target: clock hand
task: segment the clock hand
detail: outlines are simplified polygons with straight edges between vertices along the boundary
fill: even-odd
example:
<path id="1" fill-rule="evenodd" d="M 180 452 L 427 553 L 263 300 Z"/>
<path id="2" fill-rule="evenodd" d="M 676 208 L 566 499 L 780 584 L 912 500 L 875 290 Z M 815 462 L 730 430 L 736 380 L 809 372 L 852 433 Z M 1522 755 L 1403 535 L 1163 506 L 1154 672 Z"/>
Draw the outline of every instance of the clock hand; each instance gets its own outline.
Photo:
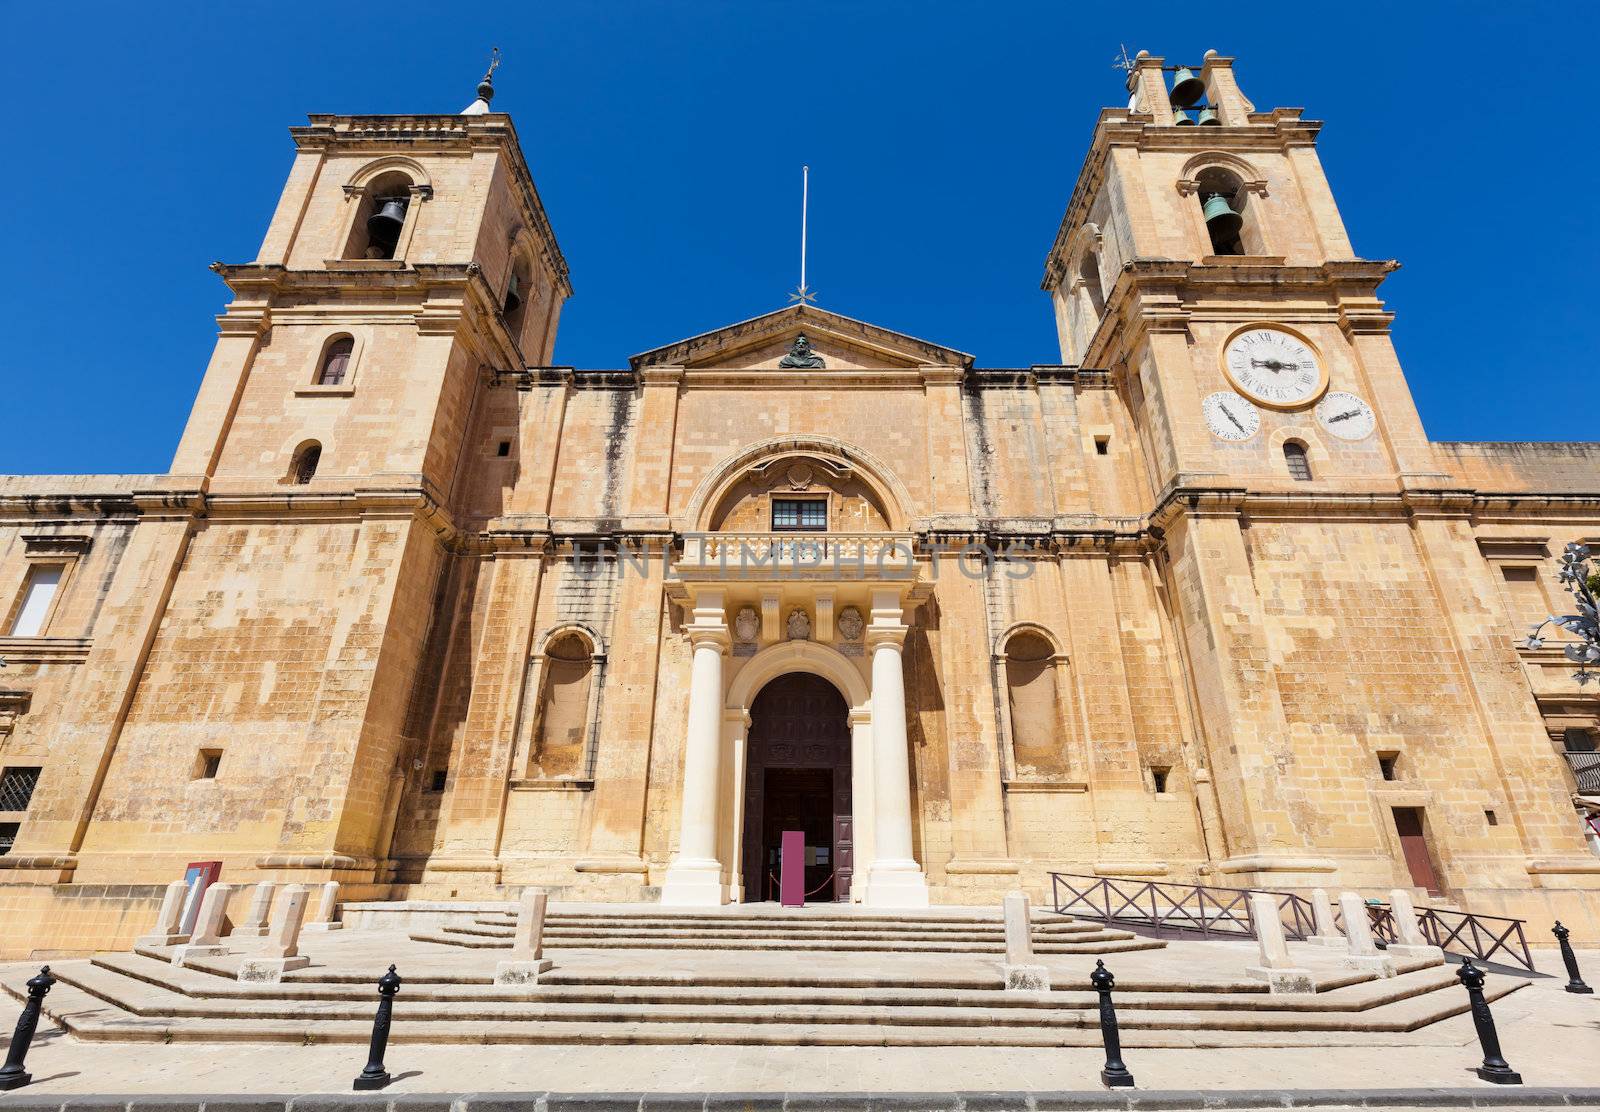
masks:
<path id="1" fill-rule="evenodd" d="M 1335 422 L 1357 417 L 1361 415 L 1360 410 L 1351 410 L 1329 418 L 1329 423 Z"/>
<path id="2" fill-rule="evenodd" d="M 1235 426 L 1242 433 L 1246 432 L 1245 428 L 1231 412 L 1224 406 L 1219 406 L 1224 414 Z"/>

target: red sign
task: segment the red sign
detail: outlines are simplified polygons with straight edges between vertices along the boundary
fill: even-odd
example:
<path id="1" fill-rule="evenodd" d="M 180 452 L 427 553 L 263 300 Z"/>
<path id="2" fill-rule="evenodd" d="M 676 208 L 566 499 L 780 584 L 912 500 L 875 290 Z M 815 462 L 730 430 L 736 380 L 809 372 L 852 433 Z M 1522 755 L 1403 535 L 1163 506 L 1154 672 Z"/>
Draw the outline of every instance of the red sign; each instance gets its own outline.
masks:
<path id="1" fill-rule="evenodd" d="M 781 836 L 780 867 L 780 902 L 783 907 L 803 907 L 805 900 L 806 852 L 804 831 L 784 830 Z"/>

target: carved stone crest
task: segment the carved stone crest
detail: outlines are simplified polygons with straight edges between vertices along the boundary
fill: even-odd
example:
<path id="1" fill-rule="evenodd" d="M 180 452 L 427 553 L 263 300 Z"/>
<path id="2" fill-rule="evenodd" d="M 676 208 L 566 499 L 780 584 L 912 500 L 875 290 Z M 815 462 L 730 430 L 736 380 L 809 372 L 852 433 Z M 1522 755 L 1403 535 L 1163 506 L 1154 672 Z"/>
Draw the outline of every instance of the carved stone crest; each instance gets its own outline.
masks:
<path id="1" fill-rule="evenodd" d="M 797 335 L 789 351 L 779 362 L 779 368 L 792 369 L 823 368 L 825 364 L 823 358 L 812 350 L 809 341 L 805 335 L 802 333 Z"/>
<path id="2" fill-rule="evenodd" d="M 760 619 L 756 610 L 751 606 L 745 606 L 737 613 L 734 624 L 734 632 L 738 641 L 744 643 L 750 643 L 755 641 L 760 629 Z"/>
<path id="3" fill-rule="evenodd" d="M 814 476 L 813 470 L 808 464 L 798 463 L 787 469 L 785 476 L 790 488 L 797 491 L 804 490 L 810 487 Z"/>
<path id="4" fill-rule="evenodd" d="M 790 640 L 809 640 L 811 633 L 811 622 L 808 614 L 804 609 L 796 608 L 790 612 L 787 621 L 787 635 Z"/>
<path id="5" fill-rule="evenodd" d="M 835 625 L 840 637 L 847 642 L 853 642 L 859 640 L 864 630 L 864 622 L 860 610 L 854 606 L 848 606 L 843 609 L 836 618 Z"/>

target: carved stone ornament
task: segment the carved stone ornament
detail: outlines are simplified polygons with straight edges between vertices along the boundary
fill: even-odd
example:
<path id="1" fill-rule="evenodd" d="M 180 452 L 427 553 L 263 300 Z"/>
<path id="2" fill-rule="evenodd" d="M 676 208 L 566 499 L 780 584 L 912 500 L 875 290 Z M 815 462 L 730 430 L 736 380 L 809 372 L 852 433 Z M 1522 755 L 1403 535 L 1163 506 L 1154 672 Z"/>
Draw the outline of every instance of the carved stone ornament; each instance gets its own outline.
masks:
<path id="1" fill-rule="evenodd" d="M 858 641 L 862 635 L 864 628 L 864 621 L 860 610 L 854 606 L 848 606 L 841 611 L 835 621 L 836 628 L 841 638 L 848 642 Z"/>
<path id="2" fill-rule="evenodd" d="M 787 621 L 787 632 L 789 640 L 809 640 L 811 633 L 811 622 L 808 614 L 804 609 L 796 608 L 790 612 Z"/>
<path id="3" fill-rule="evenodd" d="M 743 643 L 750 643 L 755 641 L 760 629 L 760 618 L 756 610 L 751 606 L 744 606 L 735 617 L 734 629 L 737 640 Z"/>
<path id="4" fill-rule="evenodd" d="M 785 477 L 790 488 L 797 491 L 802 491 L 807 489 L 811 486 L 814 475 L 813 469 L 808 465 L 802 463 L 794 465 L 787 469 Z"/>
<path id="5" fill-rule="evenodd" d="M 797 335 L 789 351 L 779 362 L 779 368 L 790 369 L 824 368 L 825 363 L 822 357 L 814 353 L 806 336 L 802 333 Z"/>

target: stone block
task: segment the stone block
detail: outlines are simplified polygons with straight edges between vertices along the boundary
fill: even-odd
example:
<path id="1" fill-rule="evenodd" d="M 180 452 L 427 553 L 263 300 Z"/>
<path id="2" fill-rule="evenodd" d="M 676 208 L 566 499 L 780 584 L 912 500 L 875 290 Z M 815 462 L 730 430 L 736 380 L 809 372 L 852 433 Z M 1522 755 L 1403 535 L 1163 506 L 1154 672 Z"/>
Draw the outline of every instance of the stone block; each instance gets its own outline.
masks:
<path id="1" fill-rule="evenodd" d="M 310 963 L 309 958 L 302 957 L 273 958 L 247 957 L 241 963 L 236 977 L 240 982 L 261 983 L 277 983 L 281 981 L 285 972 L 307 967 Z"/>
<path id="2" fill-rule="evenodd" d="M 528 960 L 501 961 L 497 964 L 494 979 L 495 983 L 501 985 L 520 985 L 537 983 L 539 975 L 553 967 L 553 962 L 549 959 L 532 959 Z"/>
<path id="3" fill-rule="evenodd" d="M 1002 966 L 1005 982 L 1005 988 L 1009 991 L 1048 991 L 1051 987 L 1050 975 L 1046 966 L 1034 964 L 1015 964 L 1007 963 Z"/>

